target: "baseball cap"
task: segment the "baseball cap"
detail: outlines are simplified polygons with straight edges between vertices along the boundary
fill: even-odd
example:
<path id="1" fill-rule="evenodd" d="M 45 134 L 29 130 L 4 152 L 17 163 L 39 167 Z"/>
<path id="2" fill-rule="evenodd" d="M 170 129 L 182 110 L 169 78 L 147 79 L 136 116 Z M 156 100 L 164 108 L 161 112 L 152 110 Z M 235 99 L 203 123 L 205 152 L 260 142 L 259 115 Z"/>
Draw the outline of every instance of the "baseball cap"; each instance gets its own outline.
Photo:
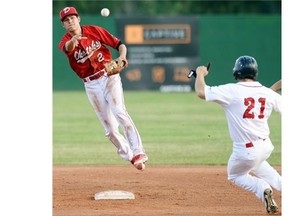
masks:
<path id="1" fill-rule="evenodd" d="M 60 18 L 62 22 L 64 18 L 69 15 L 77 15 L 78 17 L 78 13 L 74 7 L 66 7 L 60 11 Z"/>

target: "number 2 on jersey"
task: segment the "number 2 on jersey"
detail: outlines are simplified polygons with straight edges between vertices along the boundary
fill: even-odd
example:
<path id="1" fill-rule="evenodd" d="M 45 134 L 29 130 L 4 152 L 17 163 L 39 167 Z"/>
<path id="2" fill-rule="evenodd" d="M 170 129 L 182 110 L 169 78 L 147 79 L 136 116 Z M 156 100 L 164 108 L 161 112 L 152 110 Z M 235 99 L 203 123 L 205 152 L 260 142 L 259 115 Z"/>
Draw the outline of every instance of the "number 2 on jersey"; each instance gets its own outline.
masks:
<path id="1" fill-rule="evenodd" d="M 243 118 L 247 118 L 254 119 L 255 117 L 255 115 L 253 111 L 252 110 L 255 106 L 255 99 L 251 97 L 249 97 L 244 99 L 244 105 L 247 106 L 247 107 L 243 115 Z M 258 116 L 259 119 L 263 119 L 264 118 L 264 114 L 266 99 L 264 98 L 259 98 L 258 101 L 261 105 L 260 110 L 260 114 Z"/>

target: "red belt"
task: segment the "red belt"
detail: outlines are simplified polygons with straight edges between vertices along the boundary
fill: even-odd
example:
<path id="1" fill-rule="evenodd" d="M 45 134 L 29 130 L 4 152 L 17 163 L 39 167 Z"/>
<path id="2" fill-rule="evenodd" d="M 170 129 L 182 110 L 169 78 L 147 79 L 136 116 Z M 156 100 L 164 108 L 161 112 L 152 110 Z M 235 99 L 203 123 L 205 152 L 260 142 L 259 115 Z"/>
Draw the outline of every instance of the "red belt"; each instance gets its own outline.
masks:
<path id="1" fill-rule="evenodd" d="M 84 81 L 82 82 L 87 82 L 98 79 L 104 75 L 105 71 L 104 69 L 102 70 L 101 70 L 90 76 L 82 79 Z"/>
<path id="2" fill-rule="evenodd" d="M 245 144 L 246 148 L 254 147 L 253 143 L 251 142 Z"/>

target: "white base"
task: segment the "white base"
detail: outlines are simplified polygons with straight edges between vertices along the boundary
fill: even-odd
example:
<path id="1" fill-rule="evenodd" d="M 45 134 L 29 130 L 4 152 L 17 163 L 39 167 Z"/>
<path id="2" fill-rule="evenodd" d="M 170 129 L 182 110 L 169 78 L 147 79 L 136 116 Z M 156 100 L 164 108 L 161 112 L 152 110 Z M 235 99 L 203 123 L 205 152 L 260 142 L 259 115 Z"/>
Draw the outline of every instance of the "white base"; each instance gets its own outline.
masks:
<path id="1" fill-rule="evenodd" d="M 114 191 L 110 190 L 112 191 L 106 191 L 100 192 L 95 194 L 94 197 L 95 200 L 108 199 L 117 199 L 115 200 L 122 199 L 135 199 L 135 197 L 133 193 L 125 191 L 113 190 Z"/>

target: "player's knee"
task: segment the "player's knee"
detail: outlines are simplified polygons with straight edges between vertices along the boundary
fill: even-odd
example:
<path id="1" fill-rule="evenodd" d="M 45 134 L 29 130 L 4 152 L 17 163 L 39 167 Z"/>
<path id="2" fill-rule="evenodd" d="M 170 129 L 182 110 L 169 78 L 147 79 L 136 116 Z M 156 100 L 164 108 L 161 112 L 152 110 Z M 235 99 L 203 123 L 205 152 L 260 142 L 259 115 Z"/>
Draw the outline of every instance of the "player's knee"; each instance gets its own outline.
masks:
<path id="1" fill-rule="evenodd" d="M 126 118 L 124 117 L 128 115 L 126 108 L 125 110 L 125 107 L 121 106 L 120 106 L 116 106 L 112 108 L 111 107 L 112 113 L 113 113 L 115 117 L 122 118 Z"/>
<path id="2" fill-rule="evenodd" d="M 118 122 L 121 126 L 124 131 L 129 131 L 134 129 L 132 121 L 128 113 L 124 110 L 118 110 L 114 112 L 113 112 Z"/>
<path id="3" fill-rule="evenodd" d="M 120 134 L 118 130 L 113 130 L 111 131 L 110 131 L 106 133 L 106 137 L 113 142 L 115 140 L 119 139 Z"/>
<path id="4" fill-rule="evenodd" d="M 105 136 L 110 140 L 116 137 L 116 136 L 115 132 L 111 131 L 107 132 L 106 132 Z"/>

